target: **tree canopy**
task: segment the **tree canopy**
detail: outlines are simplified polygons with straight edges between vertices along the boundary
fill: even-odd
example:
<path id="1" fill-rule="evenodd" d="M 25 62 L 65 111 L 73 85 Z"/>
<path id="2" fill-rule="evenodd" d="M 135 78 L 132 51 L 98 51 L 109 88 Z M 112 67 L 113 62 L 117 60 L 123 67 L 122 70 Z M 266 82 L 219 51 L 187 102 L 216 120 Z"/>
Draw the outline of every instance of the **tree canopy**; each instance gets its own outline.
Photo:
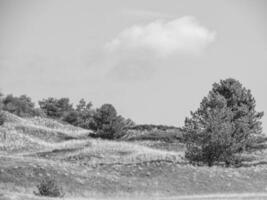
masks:
<path id="1" fill-rule="evenodd" d="M 254 135 L 261 134 L 262 130 L 260 119 L 262 118 L 264 112 L 257 112 L 255 99 L 253 97 L 250 90 L 246 89 L 239 81 L 230 78 L 225 80 L 221 80 L 220 83 L 214 83 L 212 88 L 207 97 L 204 97 L 197 111 L 191 113 L 191 118 L 186 118 L 183 130 L 187 148 L 186 157 L 193 162 L 201 162 L 206 163 L 211 166 L 216 162 L 224 161 L 227 165 L 238 162 L 238 155 L 248 149 L 253 139 Z"/>

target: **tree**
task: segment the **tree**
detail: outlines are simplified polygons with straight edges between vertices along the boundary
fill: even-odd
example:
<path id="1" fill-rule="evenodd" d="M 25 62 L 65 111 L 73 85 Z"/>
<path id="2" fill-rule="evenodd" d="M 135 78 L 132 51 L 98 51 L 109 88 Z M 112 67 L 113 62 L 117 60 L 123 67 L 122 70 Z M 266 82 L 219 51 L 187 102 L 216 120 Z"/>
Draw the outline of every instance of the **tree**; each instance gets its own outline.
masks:
<path id="1" fill-rule="evenodd" d="M 256 135 L 261 134 L 262 130 L 260 119 L 261 119 L 264 113 L 255 111 L 256 103 L 252 95 L 250 90 L 248 90 L 237 80 L 230 78 L 231 79 L 222 80 L 218 83 L 213 84 L 213 87 L 208 96 L 203 99 L 198 110 L 194 112 L 191 112 L 191 118 L 186 118 L 184 128 L 183 126 L 185 140 L 187 149 L 185 155 L 191 162 L 202 162 L 211 166 L 216 162 L 224 162 L 227 166 L 239 161 L 240 155 L 244 151 L 248 150 L 254 140 L 253 137 Z"/>
<path id="2" fill-rule="evenodd" d="M 114 138 L 114 134 L 116 133 L 117 113 L 117 112 L 113 105 L 109 104 L 104 104 L 98 109 L 97 109 L 95 114 L 93 117 L 93 121 L 91 124 L 91 128 L 97 132 L 97 135 L 103 138 L 112 139 Z"/>
<path id="3" fill-rule="evenodd" d="M 92 103 L 91 102 L 87 103 L 84 99 L 81 99 L 76 107 L 76 111 L 81 112 L 86 112 L 91 111 L 92 105 Z"/>
<path id="4" fill-rule="evenodd" d="M 91 102 L 87 103 L 84 99 L 81 99 L 78 104 L 77 103 L 76 109 L 66 113 L 65 114 L 63 117 L 63 121 L 65 121 L 75 126 L 78 126 L 82 128 L 89 129 L 90 129 L 90 125 L 93 119 L 94 110 L 90 107 L 92 107 L 92 103 Z"/>
<path id="5" fill-rule="evenodd" d="M 38 116 L 42 114 L 36 109 L 34 104 L 31 99 L 31 98 L 25 95 L 22 95 L 18 97 L 14 96 L 10 94 L 3 98 L 2 102 L 3 104 L 3 110 L 4 110 L 19 116 L 22 117 L 29 117 Z"/>
<path id="6" fill-rule="evenodd" d="M 91 129 L 92 119 L 93 121 L 93 116 L 95 112 L 92 108 L 92 103 L 90 102 L 87 103 L 84 99 L 81 99 L 76 107 L 76 112 L 80 113 L 79 114 L 78 121 L 78 126 L 87 129 Z"/>
<path id="7" fill-rule="evenodd" d="M 72 111 L 66 112 L 63 117 L 62 120 L 63 121 L 64 121 L 74 126 L 79 126 L 79 120 L 80 116 L 79 112 L 78 112 L 74 110 Z"/>
<path id="8" fill-rule="evenodd" d="M 57 99 L 53 98 L 49 97 L 51 98 L 44 99 L 41 101 L 39 101 L 39 105 L 42 110 L 44 111 L 47 116 L 53 118 L 58 119 L 62 118 L 65 114 L 71 111 L 73 111 L 73 107 L 70 103 L 68 98 L 63 98 Z"/>
<path id="9" fill-rule="evenodd" d="M 113 105 L 109 104 L 105 104 L 100 107 L 100 108 L 96 110 L 95 114 L 93 115 L 93 119 L 90 125 L 91 129 L 96 131 L 96 136 L 99 137 L 107 139 L 114 139 L 118 138 L 122 135 L 122 131 L 125 126 L 124 119 L 120 116 L 117 115 L 117 112 Z"/>
<path id="10" fill-rule="evenodd" d="M 3 108 L 2 98 L 3 96 L 1 92 L 0 95 L 0 126 L 4 124 L 5 119 L 4 118 L 3 111 L 2 107 Z"/>

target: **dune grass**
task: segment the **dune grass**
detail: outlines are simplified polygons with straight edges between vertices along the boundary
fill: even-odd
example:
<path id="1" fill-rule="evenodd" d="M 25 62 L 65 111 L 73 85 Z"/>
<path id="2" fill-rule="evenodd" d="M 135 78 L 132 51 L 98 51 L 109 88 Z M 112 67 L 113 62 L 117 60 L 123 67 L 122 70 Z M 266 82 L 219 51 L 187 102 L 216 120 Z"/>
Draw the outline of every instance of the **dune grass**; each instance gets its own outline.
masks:
<path id="1" fill-rule="evenodd" d="M 95 139 L 87 137 L 88 131 L 45 118 L 22 119 L 11 114 L 6 114 L 8 119 L 4 126 L 0 126 L 0 189 L 11 192 L 17 191 L 32 194 L 38 182 L 45 176 L 55 176 L 66 189 L 68 197 L 84 194 L 92 197 L 94 193 L 98 195 L 106 192 L 110 194 L 117 194 L 123 192 L 128 195 L 137 193 L 152 194 L 156 191 L 164 195 L 181 194 L 194 194 L 221 192 L 261 192 L 265 191 L 266 183 L 266 165 L 262 165 L 250 167 L 231 168 L 215 167 L 209 168 L 204 166 L 200 167 L 189 165 L 184 159 L 183 146 L 175 147 L 177 143 L 172 143 L 171 148 L 166 149 L 166 144 L 159 140 L 153 141 L 148 140 L 142 141 L 137 140 L 133 141 L 114 141 L 99 139 Z M 255 155 L 260 162 L 267 160 L 267 151 Z M 42 199 L 44 198 L 29 195 L 29 199 Z M 22 199 L 28 197 L 22 195 Z M 169 134 L 172 138 L 173 133 Z"/>
<path id="2" fill-rule="evenodd" d="M 61 124 L 58 122 L 50 119 L 44 118 L 36 118 L 24 119 L 10 113 L 4 111 L 5 123 L 0 128 L 0 153 L 28 153 L 41 151 L 46 151 L 50 149 L 59 148 L 64 148 L 69 145 L 71 146 L 75 145 L 76 141 L 83 138 L 87 138 L 88 134 L 90 131 L 68 125 Z M 77 144 L 86 143 L 78 141 Z"/>
<path id="3" fill-rule="evenodd" d="M 154 161 L 159 160 L 171 162 L 184 162 L 182 153 L 154 149 L 136 144 L 133 144 L 129 142 L 125 142 L 119 141 L 121 142 L 103 140 L 99 139 L 91 139 L 90 142 L 90 146 L 79 150 L 74 152 L 70 152 L 66 154 L 60 158 L 66 161 L 71 161 L 87 163 L 88 165 L 103 164 L 130 164 L 146 162 Z"/>

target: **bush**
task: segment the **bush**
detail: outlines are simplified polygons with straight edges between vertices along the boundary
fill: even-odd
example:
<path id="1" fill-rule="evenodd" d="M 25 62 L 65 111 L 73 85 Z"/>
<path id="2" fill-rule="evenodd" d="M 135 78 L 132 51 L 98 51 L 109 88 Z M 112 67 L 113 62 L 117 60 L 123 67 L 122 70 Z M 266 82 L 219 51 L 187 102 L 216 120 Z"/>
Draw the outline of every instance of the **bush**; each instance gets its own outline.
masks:
<path id="1" fill-rule="evenodd" d="M 0 126 L 4 124 L 5 120 L 4 116 L 1 110 L 0 113 Z"/>
<path id="2" fill-rule="evenodd" d="M 22 95 L 18 97 L 16 97 L 12 95 L 7 95 L 7 96 L 3 98 L 2 103 L 2 109 L 9 112 L 21 117 L 29 117 L 40 116 L 43 114 L 39 111 L 41 110 L 36 109 L 34 104 L 31 99 L 31 98 L 25 95 Z"/>
<path id="3" fill-rule="evenodd" d="M 67 112 L 66 115 L 65 113 L 62 119 L 62 121 L 66 122 L 74 126 L 79 126 L 79 113 L 76 111 L 69 111 L 71 112 Z"/>
<path id="4" fill-rule="evenodd" d="M 52 98 L 47 98 L 49 99 L 44 99 L 41 101 L 39 101 L 39 105 L 40 107 L 47 116 L 56 119 L 60 119 L 67 113 L 71 111 L 73 111 L 73 107 L 70 103 L 68 98 L 62 98 L 58 99 Z"/>
<path id="5" fill-rule="evenodd" d="M 90 107 L 92 107 L 92 103 L 91 102 L 87 103 L 86 102 L 84 99 L 81 99 L 76 107 L 76 109 L 65 113 L 62 120 L 66 122 L 75 126 L 82 127 L 80 128 L 90 129 L 92 120 L 93 120 L 94 110 Z"/>
<path id="6" fill-rule="evenodd" d="M 104 104 L 98 109 L 96 111 L 90 124 L 90 128 L 95 131 L 96 131 L 95 137 L 98 137 L 106 139 L 116 139 L 120 138 L 125 134 L 124 129 L 126 127 L 131 124 L 132 124 L 132 121 L 128 119 L 127 120 L 122 117 L 123 116 L 117 115 L 116 109 L 110 104 Z"/>
<path id="7" fill-rule="evenodd" d="M 240 154 L 248 149 L 252 146 L 254 136 L 260 134 L 262 129 L 260 120 L 264 113 L 255 111 L 255 100 L 252 96 L 250 91 L 243 87 L 237 80 L 231 79 L 221 80 L 219 84 L 215 83 L 208 96 L 203 99 L 198 110 L 194 112 L 191 112 L 191 118 L 186 118 L 183 130 L 187 149 L 185 156 L 192 162 L 201 162 L 211 166 L 216 162 L 223 162 L 228 166 L 240 161 Z"/>
<path id="8" fill-rule="evenodd" d="M 3 107 L 2 98 L 3 95 L 0 93 L 0 126 L 3 125 L 5 120 L 4 117 L 2 110 Z"/>
<path id="9" fill-rule="evenodd" d="M 53 178 L 52 178 L 47 177 L 43 179 L 39 185 L 37 185 L 38 193 L 36 194 L 42 196 L 57 197 L 62 197 L 64 196 L 62 188 L 58 186 L 58 185 L 57 181 Z"/>

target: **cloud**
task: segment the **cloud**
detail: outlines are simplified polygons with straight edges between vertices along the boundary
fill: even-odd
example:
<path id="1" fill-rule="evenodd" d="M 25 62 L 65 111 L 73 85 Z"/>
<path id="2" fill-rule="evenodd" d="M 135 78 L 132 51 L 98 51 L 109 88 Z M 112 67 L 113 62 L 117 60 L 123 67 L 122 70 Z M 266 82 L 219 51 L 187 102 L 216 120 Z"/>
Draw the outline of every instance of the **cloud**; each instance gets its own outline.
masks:
<path id="1" fill-rule="evenodd" d="M 110 77 L 122 80 L 148 80 L 157 70 L 166 65 L 167 61 L 174 58 L 177 59 L 183 59 L 185 55 L 191 59 L 192 55 L 194 57 L 202 54 L 207 47 L 215 40 L 216 33 L 199 24 L 194 17 L 186 16 L 184 17 L 172 20 L 157 20 L 147 24 L 139 25 L 135 25 L 125 29 L 121 32 L 112 40 L 105 45 L 106 57 L 110 65 L 108 75 Z"/>
<path id="2" fill-rule="evenodd" d="M 124 30 L 115 38 L 110 42 L 106 44 L 106 48 L 108 52 L 113 53 L 115 52 L 124 54 L 126 52 L 138 52 L 140 51 L 149 53 L 155 56 L 164 57 L 175 54 L 198 54 L 202 52 L 208 45 L 214 41 L 215 37 L 215 32 L 209 30 L 203 26 L 199 25 L 197 21 L 194 17 L 186 16 L 181 18 L 172 20 L 170 21 L 158 20 L 145 25 L 135 25 L 131 27 Z"/>

